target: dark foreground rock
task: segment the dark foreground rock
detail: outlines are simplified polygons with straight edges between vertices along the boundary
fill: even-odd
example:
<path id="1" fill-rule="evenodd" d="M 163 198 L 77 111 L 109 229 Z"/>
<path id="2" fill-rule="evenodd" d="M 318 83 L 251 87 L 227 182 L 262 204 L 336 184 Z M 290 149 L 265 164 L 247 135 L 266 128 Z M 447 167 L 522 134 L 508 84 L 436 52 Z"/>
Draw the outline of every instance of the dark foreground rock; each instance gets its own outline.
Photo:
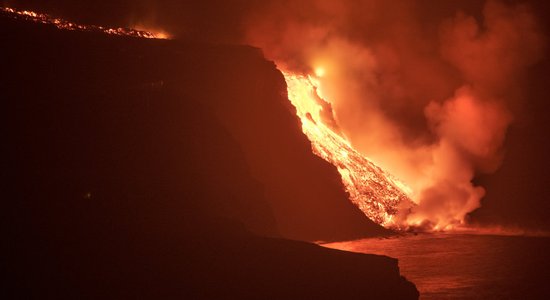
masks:
<path id="1" fill-rule="evenodd" d="M 215 46 L 108 36 L 102 34 L 62 31 L 54 27 L 16 20 L 2 14 L 0 18 L 0 37 L 2 41 L 2 66 L 1 73 L 3 145 L 4 221 L 7 256 L 5 270 L 10 278 L 6 292 L 15 293 L 21 298 L 164 298 L 172 296 L 183 298 L 374 298 L 408 299 L 418 297 L 415 287 L 400 276 L 396 260 L 387 257 L 349 253 L 274 237 L 333 240 L 385 233 L 383 229 L 370 222 L 344 197 L 335 170 L 313 155 L 285 98 L 283 78 L 273 65 L 263 59 L 259 50 L 242 46 Z"/>

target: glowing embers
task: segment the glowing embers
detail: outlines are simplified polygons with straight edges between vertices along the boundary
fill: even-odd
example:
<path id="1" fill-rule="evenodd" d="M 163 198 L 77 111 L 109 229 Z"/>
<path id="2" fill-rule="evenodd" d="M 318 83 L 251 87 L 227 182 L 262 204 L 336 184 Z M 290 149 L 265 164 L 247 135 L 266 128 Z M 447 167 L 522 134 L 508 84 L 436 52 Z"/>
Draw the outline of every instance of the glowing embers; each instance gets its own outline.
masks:
<path id="1" fill-rule="evenodd" d="M 398 228 L 402 227 L 398 219 L 400 212 L 406 212 L 414 205 L 405 191 L 410 194 L 411 190 L 406 185 L 384 171 L 354 149 L 345 138 L 337 134 L 326 125 L 323 117 L 326 101 L 320 97 L 318 92 L 319 84 L 314 77 L 284 73 L 288 89 L 288 97 L 297 110 L 297 114 L 301 120 L 303 132 L 311 142 L 313 152 L 336 167 L 341 175 L 346 190 L 349 194 L 350 200 L 356 205 L 372 220 L 386 227 Z"/>
<path id="2" fill-rule="evenodd" d="M 6 7 L 0 7 L 0 11 L 10 14 L 17 18 L 28 20 L 45 24 L 50 24 L 55 26 L 60 29 L 69 30 L 73 30 L 95 32 L 101 32 L 106 34 L 144 38 L 151 38 L 164 39 L 169 37 L 164 31 L 157 34 L 151 32 L 127 28 L 107 28 L 102 26 L 90 25 L 84 25 L 72 23 L 58 18 L 54 18 L 48 15 L 24 10 L 21 11 Z"/>

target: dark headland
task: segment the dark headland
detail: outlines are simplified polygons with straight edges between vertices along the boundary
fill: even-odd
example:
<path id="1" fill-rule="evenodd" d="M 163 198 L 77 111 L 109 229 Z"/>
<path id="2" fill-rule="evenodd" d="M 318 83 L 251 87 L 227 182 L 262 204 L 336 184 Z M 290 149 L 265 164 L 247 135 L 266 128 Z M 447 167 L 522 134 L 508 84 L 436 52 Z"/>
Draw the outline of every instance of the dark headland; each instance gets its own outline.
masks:
<path id="1" fill-rule="evenodd" d="M 2 164 L 5 243 L 6 254 L 4 272 L 9 279 L 4 292 L 20 298 L 124 299 L 129 298 L 251 298 L 416 299 L 419 295 L 414 285 L 400 276 L 396 259 L 383 256 L 359 254 L 323 248 L 304 241 L 349 239 L 385 234 L 385 230 L 370 221 L 346 199 L 335 169 L 311 153 L 310 146 L 287 99 L 284 79 L 273 63 L 264 59 L 260 50 L 245 46 L 209 45 L 167 40 L 153 40 L 106 35 L 101 33 L 60 30 L 52 26 L 15 19 L 0 12 L 2 122 L 4 155 Z"/>

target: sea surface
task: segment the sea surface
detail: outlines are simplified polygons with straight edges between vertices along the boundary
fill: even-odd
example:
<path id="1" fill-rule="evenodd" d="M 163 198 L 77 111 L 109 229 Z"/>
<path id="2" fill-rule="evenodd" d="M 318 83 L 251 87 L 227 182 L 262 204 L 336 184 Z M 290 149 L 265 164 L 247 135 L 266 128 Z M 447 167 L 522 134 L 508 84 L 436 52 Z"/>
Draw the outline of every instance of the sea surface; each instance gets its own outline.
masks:
<path id="1" fill-rule="evenodd" d="M 411 234 L 404 236 L 380 239 L 376 238 L 328 244 L 322 244 L 327 247 L 357 252 L 385 255 L 399 259 L 400 273 L 414 283 L 420 292 L 420 299 L 550 299 L 550 237 L 537 237 L 467 234 Z"/>

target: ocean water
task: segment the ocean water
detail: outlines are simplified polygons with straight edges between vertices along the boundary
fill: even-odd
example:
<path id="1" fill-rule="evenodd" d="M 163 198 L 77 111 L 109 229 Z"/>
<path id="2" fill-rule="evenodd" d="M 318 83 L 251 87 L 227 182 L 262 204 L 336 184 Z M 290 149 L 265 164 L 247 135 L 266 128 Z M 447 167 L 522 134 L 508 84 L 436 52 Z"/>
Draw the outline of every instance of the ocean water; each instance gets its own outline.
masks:
<path id="1" fill-rule="evenodd" d="M 390 256 L 398 259 L 401 274 L 414 283 L 420 292 L 420 299 L 550 299 L 550 237 L 507 236 L 468 234 L 413 234 L 404 236 L 381 239 L 366 239 L 340 243 L 322 244 L 326 247 L 364 253 L 370 253 Z"/>

